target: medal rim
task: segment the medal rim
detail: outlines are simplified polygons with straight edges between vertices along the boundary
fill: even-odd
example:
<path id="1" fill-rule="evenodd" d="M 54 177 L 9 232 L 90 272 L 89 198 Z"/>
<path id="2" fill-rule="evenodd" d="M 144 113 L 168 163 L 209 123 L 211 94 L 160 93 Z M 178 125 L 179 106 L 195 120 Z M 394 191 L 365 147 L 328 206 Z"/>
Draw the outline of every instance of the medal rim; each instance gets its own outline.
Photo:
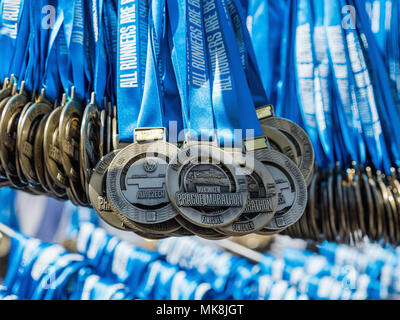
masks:
<path id="1" fill-rule="evenodd" d="M 172 205 L 184 218 L 193 224 L 206 228 L 216 228 L 228 225 L 237 220 L 244 211 L 247 205 L 248 197 L 249 193 L 247 188 L 247 184 L 245 176 L 236 174 L 241 171 L 237 164 L 233 161 L 233 157 L 227 152 L 210 144 L 192 143 L 181 149 L 168 166 L 166 178 L 167 183 L 166 186 L 167 192 Z M 243 202 L 242 206 L 236 208 L 230 207 L 222 212 L 209 214 L 205 214 L 208 216 L 220 216 L 224 217 L 223 222 L 218 224 L 207 224 L 202 222 L 201 219 L 202 213 L 199 211 L 190 207 L 179 207 L 176 201 L 175 194 L 180 191 L 180 181 L 182 177 L 182 170 L 194 159 L 205 149 L 207 149 L 209 157 L 213 158 L 216 163 L 222 163 L 229 172 L 235 184 L 237 192 L 236 193 L 240 194 Z M 184 162 L 179 162 L 180 154 L 187 154 L 192 148 L 197 148 L 197 152 L 193 155 L 193 153 L 188 157 L 184 156 Z M 223 162 L 222 159 L 229 159 L 230 163 Z"/>

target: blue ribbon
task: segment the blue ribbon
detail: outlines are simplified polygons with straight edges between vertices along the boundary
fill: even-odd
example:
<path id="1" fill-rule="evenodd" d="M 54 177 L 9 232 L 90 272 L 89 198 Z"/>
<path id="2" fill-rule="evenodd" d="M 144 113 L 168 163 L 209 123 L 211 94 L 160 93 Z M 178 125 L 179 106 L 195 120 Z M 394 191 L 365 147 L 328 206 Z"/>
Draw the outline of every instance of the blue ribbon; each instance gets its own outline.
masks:
<path id="1" fill-rule="evenodd" d="M 205 40 L 205 34 L 202 9 L 203 5 L 201 1 L 188 1 L 167 0 L 170 30 L 172 37 L 170 44 L 171 45 L 171 56 L 181 99 L 182 113 L 184 127 L 188 132 L 191 139 L 198 140 L 211 140 L 214 136 L 214 121 L 211 96 L 210 73 L 208 65 L 207 51 Z"/>
<path id="2" fill-rule="evenodd" d="M 25 1 L 23 0 L 7 0 L 9 1 L 2 0 L 0 7 L 0 41 L 2 44 L 2 50 L 0 50 L 0 61 L 2 62 L 0 65 L 0 80 L 2 81 L 6 76 L 10 76 L 10 70 L 12 73 L 13 70 L 11 66 L 17 45 L 17 42 L 20 35 L 21 29 L 24 29 L 25 25 L 21 23 L 23 10 Z M 25 30 L 22 32 L 25 33 Z"/>
<path id="3" fill-rule="evenodd" d="M 137 128 L 137 123 L 142 99 L 146 69 L 147 44 L 148 30 L 148 10 L 147 1 L 131 0 L 133 1 L 119 1 L 118 8 L 118 42 L 117 65 L 117 109 L 119 140 L 123 142 L 132 142 L 134 129 Z"/>
<path id="4" fill-rule="evenodd" d="M 235 30 L 236 38 L 240 52 L 242 63 L 246 76 L 248 85 L 253 98 L 253 102 L 256 108 L 262 107 L 268 104 L 268 100 L 262 82 L 260 72 L 248 29 L 246 27 L 246 16 L 245 9 L 240 1 L 241 0 L 227 0 L 227 3 L 231 17 L 233 26 Z"/>
<path id="5" fill-rule="evenodd" d="M 107 82 L 108 72 L 107 55 L 105 47 L 105 43 L 104 38 L 105 38 L 104 21 L 105 20 L 103 16 L 105 14 L 104 10 L 106 1 L 102 0 L 92 0 L 93 11 L 96 9 L 97 14 L 93 13 L 93 29 L 95 44 L 95 57 L 96 55 L 95 64 L 95 68 L 93 78 L 94 85 L 94 89 L 96 100 L 97 105 L 101 107 L 105 95 Z"/>

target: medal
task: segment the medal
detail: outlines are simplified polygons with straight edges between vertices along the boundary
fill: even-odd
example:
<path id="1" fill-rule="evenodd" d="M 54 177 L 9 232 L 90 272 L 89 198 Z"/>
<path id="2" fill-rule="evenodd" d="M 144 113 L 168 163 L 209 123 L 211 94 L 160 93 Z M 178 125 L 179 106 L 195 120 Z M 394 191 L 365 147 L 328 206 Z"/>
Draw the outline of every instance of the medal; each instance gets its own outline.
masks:
<path id="1" fill-rule="evenodd" d="M 34 169 L 37 180 L 42 187 L 50 193 L 50 190 L 45 177 L 45 168 L 43 152 L 43 145 L 44 133 L 46 122 L 50 112 L 42 117 L 38 125 L 34 139 L 33 146 Z"/>
<path id="2" fill-rule="evenodd" d="M 166 172 L 169 161 L 174 158 L 178 150 L 176 147 L 164 141 L 160 141 L 152 143 L 134 143 L 123 149 L 119 152 L 109 166 L 107 177 L 107 194 L 111 202 L 115 209 L 126 217 L 134 222 L 141 223 L 155 224 L 165 222 L 175 217 L 177 213 L 171 208 L 166 191 Z M 158 134 L 161 139 L 165 134 L 161 128 L 155 132 L 147 131 L 150 135 Z"/>
<path id="3" fill-rule="evenodd" d="M 292 142 L 296 149 L 297 153 L 298 161 L 298 165 L 308 185 L 310 183 L 312 176 L 314 164 L 314 153 L 312 144 L 310 139 L 303 129 L 301 129 L 298 125 L 291 121 L 283 118 L 278 118 L 273 115 L 273 106 L 268 106 L 257 110 L 258 117 L 260 121 L 261 125 L 265 125 L 273 127 L 284 133 L 287 138 Z"/>
<path id="4" fill-rule="evenodd" d="M 281 230 L 293 224 L 298 221 L 304 212 L 307 204 L 307 188 L 302 174 L 298 167 L 286 156 L 274 150 L 269 149 L 265 149 L 260 151 L 254 151 L 254 156 L 265 165 L 270 172 L 274 179 L 276 184 L 276 188 L 278 195 L 278 207 L 275 215 L 270 223 L 266 227 L 267 231 L 273 231 Z"/>
<path id="5" fill-rule="evenodd" d="M 182 149 L 172 161 L 167 170 L 167 191 L 172 204 L 184 218 L 192 223 L 202 227 L 219 227 L 227 225 L 238 219 L 246 207 L 248 194 L 247 181 L 244 175 L 238 173 L 240 169 L 233 161 L 229 154 L 218 148 L 205 144 L 194 144 Z"/>
<path id="6" fill-rule="evenodd" d="M 100 131 L 102 130 L 100 122 L 100 114 L 95 102 L 93 92 L 91 101 L 86 107 L 82 117 L 81 131 L 80 136 L 80 159 L 81 181 L 82 185 L 86 191 L 87 195 L 89 195 L 89 182 L 92 170 L 96 165 L 100 158 L 100 143 L 99 139 L 100 135 Z"/>
<path id="7" fill-rule="evenodd" d="M 64 189 L 69 187 L 69 182 L 64 170 L 62 163 L 60 146 L 59 141 L 59 121 L 63 106 L 61 105 L 54 109 L 50 114 L 48 118 L 46 123 L 44 136 L 43 141 L 43 150 L 44 156 L 47 172 L 49 176 L 57 185 L 59 187 Z"/>
<path id="8" fill-rule="evenodd" d="M 129 115 L 129 119 L 134 119 L 133 124 L 136 128 L 133 133 L 133 144 L 129 144 L 119 152 L 110 164 L 107 175 L 107 195 L 113 208 L 120 218 L 124 219 L 124 223 L 135 231 L 153 234 L 167 234 L 178 230 L 180 226 L 174 219 L 177 213 L 170 204 L 166 190 L 166 172 L 168 164 L 176 155 L 178 148 L 166 141 L 167 133 L 163 126 L 165 122 L 163 114 L 163 99 L 161 93 L 159 69 L 157 55 L 163 53 L 154 51 L 157 42 L 161 40 L 161 35 L 156 30 L 163 16 L 156 15 L 155 7 L 149 10 L 143 2 L 142 7 L 143 12 L 148 12 L 150 19 L 149 29 L 138 29 L 142 34 L 137 40 L 137 45 L 143 46 L 147 44 L 147 57 L 143 56 L 143 66 L 140 80 L 145 85 L 139 89 L 137 85 L 126 86 L 119 84 L 119 97 L 124 97 L 132 103 L 139 93 L 141 104 L 137 108 L 138 116 L 135 120 L 134 115 Z M 126 106 L 119 103 L 117 107 L 118 111 L 118 139 L 123 142 L 129 141 L 126 135 L 132 128 L 132 121 L 121 117 Z M 113 111 L 110 104 L 107 122 L 108 132 L 108 140 L 106 148 L 111 148 L 111 143 L 116 144 L 115 124 L 113 127 Z M 120 24 L 133 24 L 121 19 Z M 119 73 L 120 80 L 124 78 L 124 73 Z M 120 53 L 123 48 L 123 43 L 120 43 Z M 149 37 L 144 37 L 148 31 Z M 118 63 L 125 63 L 120 59 Z M 130 70 L 124 70 L 125 74 Z"/>
<path id="9" fill-rule="evenodd" d="M 8 178 L 14 187 L 19 189 L 23 189 L 27 185 L 19 180 L 16 164 L 16 135 L 19 117 L 22 110 L 28 102 L 28 98 L 24 90 L 24 84 L 22 83 L 19 93 L 10 98 L 3 110 L 0 125 L 0 133 L 1 137 L 0 142 L 0 158 L 2 166 L 4 169 Z"/>
<path id="10" fill-rule="evenodd" d="M 34 141 L 40 121 L 42 120 L 44 116 L 50 113 L 52 109 L 50 104 L 44 99 L 44 91 L 41 95 L 39 101 L 31 106 L 26 112 L 26 113 L 20 121 L 21 125 L 20 130 L 20 135 L 17 136 L 17 147 L 20 151 L 19 161 L 20 161 L 22 171 L 24 175 L 30 183 L 35 184 L 39 183 L 39 180 L 36 174 L 35 169 L 35 159 L 33 150 L 34 146 Z"/>
<path id="11" fill-rule="evenodd" d="M 262 229 L 271 221 L 276 212 L 278 204 L 278 195 L 276 189 L 276 183 L 268 169 L 260 162 L 248 156 L 243 160 L 252 163 L 250 164 L 244 165 L 242 170 L 246 177 L 248 187 L 249 197 L 245 210 L 238 220 L 227 226 L 217 229 L 222 232 L 231 235 L 237 235 L 239 236 L 249 234 Z M 252 170 L 248 170 L 250 166 Z"/>
<path id="12" fill-rule="evenodd" d="M 112 161 L 116 155 L 120 151 L 115 150 L 102 158 L 92 171 L 89 183 L 88 189 L 88 193 L 90 201 L 93 207 L 102 219 L 109 224 L 115 228 L 127 231 L 128 229 L 126 227 L 114 212 L 112 207 L 110 205 L 106 192 L 106 179 L 109 166 Z"/>
<path id="13" fill-rule="evenodd" d="M 270 126 L 265 125 L 261 125 L 261 128 L 265 137 L 267 137 L 269 143 L 272 149 L 276 150 L 282 153 L 288 157 L 298 166 L 299 162 L 296 149 L 294 145 L 282 132 L 275 128 Z"/>

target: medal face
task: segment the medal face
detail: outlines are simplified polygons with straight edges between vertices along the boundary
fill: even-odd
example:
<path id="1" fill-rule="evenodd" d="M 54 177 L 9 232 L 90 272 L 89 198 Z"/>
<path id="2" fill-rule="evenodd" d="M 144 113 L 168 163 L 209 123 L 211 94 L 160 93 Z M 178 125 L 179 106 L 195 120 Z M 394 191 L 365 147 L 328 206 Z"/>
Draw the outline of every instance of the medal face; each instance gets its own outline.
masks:
<path id="1" fill-rule="evenodd" d="M 59 187 L 52 178 L 51 178 L 49 173 L 48 172 L 47 168 L 44 168 L 44 175 L 46 182 L 47 185 L 52 194 L 57 198 L 60 199 L 68 200 L 66 192 L 66 189 L 64 188 Z"/>
<path id="2" fill-rule="evenodd" d="M 40 122 L 43 117 L 51 112 L 51 106 L 48 104 L 43 102 L 39 102 L 34 104 L 28 109 L 21 122 L 20 133 L 18 137 L 18 146 L 20 158 L 21 168 L 23 173 L 27 179 L 31 183 L 39 183 L 39 180 L 37 176 L 35 171 L 34 154 L 34 141 Z"/>
<path id="3" fill-rule="evenodd" d="M 65 172 L 68 178 L 74 182 L 80 181 L 80 171 L 76 169 L 79 168 L 79 157 L 80 128 L 82 113 L 82 107 L 77 101 L 72 99 L 66 105 L 61 112 L 59 124 L 60 144 L 61 157 Z"/>
<path id="4" fill-rule="evenodd" d="M 91 103 L 87 105 L 83 115 L 82 120 L 80 140 L 80 156 L 81 182 L 88 195 L 89 193 L 88 189 L 90 177 L 92 170 L 96 165 L 100 158 L 99 150 L 100 148 L 99 144 L 100 124 L 100 114 L 96 105 Z"/>
<path id="5" fill-rule="evenodd" d="M 169 201 L 166 190 L 166 172 L 170 159 L 174 157 L 178 151 L 177 147 L 171 144 L 161 141 L 159 142 L 141 144 L 135 143 L 121 150 L 111 163 L 107 175 L 107 194 L 112 205 L 119 213 L 135 223 L 154 224 L 165 222 L 175 217 L 177 213 L 172 207 Z"/>
<path id="6" fill-rule="evenodd" d="M 254 150 L 254 157 L 265 165 L 271 174 L 275 182 L 278 195 L 278 205 L 276 213 L 269 224 L 265 227 L 270 231 L 275 231 L 284 229 L 295 223 L 300 219 L 304 212 L 307 204 L 307 186 L 300 170 L 288 157 L 277 151 L 270 149 Z"/>
<path id="7" fill-rule="evenodd" d="M 46 190 L 50 192 L 45 176 L 45 168 L 43 152 L 43 145 L 44 133 L 46 122 L 48 118 L 49 114 L 47 114 L 39 121 L 38 128 L 34 137 L 33 149 L 34 167 L 35 173 L 38 181 L 41 186 Z"/>
<path id="8" fill-rule="evenodd" d="M 247 181 L 249 196 L 246 208 L 238 220 L 224 227 L 219 228 L 220 231 L 231 236 L 235 235 L 239 236 L 249 234 L 262 229 L 271 221 L 277 209 L 278 203 L 278 196 L 274 179 L 266 167 L 260 162 L 253 158 L 247 155 L 245 163 L 251 162 L 250 166 L 245 165 L 242 169 Z"/>
<path id="9" fill-rule="evenodd" d="M 261 125 L 266 125 L 271 126 L 277 129 L 286 135 L 296 148 L 298 159 L 298 166 L 302 173 L 308 186 L 310 182 L 312 177 L 314 163 L 314 152 L 313 147 L 311 141 L 305 131 L 292 121 L 286 119 L 274 117 L 271 117 L 260 120 Z"/>
<path id="10" fill-rule="evenodd" d="M 106 179 L 109 166 L 114 158 L 118 154 L 119 150 L 117 150 L 110 153 L 103 157 L 100 161 L 95 167 L 92 173 L 89 184 L 89 198 L 91 203 L 93 207 L 99 215 L 105 222 L 114 227 L 118 229 L 126 231 L 129 230 L 122 222 L 115 213 L 113 209 L 108 200 L 106 192 Z"/>
<path id="11" fill-rule="evenodd" d="M 2 166 L 6 172 L 7 176 L 17 189 L 25 186 L 19 180 L 16 165 L 16 136 L 19 117 L 22 110 L 28 102 L 27 96 L 23 94 L 19 94 L 14 96 L 8 101 L 3 110 L 0 123 L 0 158 Z"/>
<path id="12" fill-rule="evenodd" d="M 265 125 L 260 125 L 264 136 L 268 138 L 268 141 L 272 148 L 286 155 L 290 159 L 297 165 L 299 165 L 299 161 L 297 153 L 296 148 L 292 142 L 291 142 L 287 136 L 277 129 L 273 127 Z"/>
<path id="13" fill-rule="evenodd" d="M 201 227 L 212 228 L 225 226 L 233 222 L 238 219 L 246 207 L 248 196 L 247 180 L 233 160 L 231 155 L 223 150 L 210 145 L 200 144 L 196 144 L 188 146 L 180 151 L 168 167 L 167 174 L 167 192 L 172 204 L 186 220 Z"/>
<path id="14" fill-rule="evenodd" d="M 15 168 L 16 166 L 17 175 L 21 183 L 25 185 L 28 185 L 28 180 L 24 175 L 20 161 L 20 154 L 22 150 L 21 151 L 18 147 L 19 143 L 19 140 L 22 134 L 21 131 L 21 124 L 25 115 L 31 106 L 33 102 L 28 102 L 24 107 L 21 112 L 18 116 L 18 120 L 16 137 L 16 141 L 15 162 Z"/>
<path id="15" fill-rule="evenodd" d="M 366 210 L 366 218 L 367 234 L 370 239 L 375 239 L 376 237 L 376 233 L 374 217 L 375 212 L 374 214 L 375 209 L 369 184 L 367 175 L 366 174 L 362 174 L 361 184 L 362 198 L 363 202 L 363 206 Z"/>
<path id="16" fill-rule="evenodd" d="M 52 180 L 61 188 L 65 188 L 69 187 L 69 183 L 68 179 L 65 174 L 64 168 L 62 164 L 62 160 L 59 140 L 59 121 L 63 106 L 60 106 L 53 110 L 48 119 L 46 123 L 45 130 L 43 146 L 44 156 L 47 170 Z"/>

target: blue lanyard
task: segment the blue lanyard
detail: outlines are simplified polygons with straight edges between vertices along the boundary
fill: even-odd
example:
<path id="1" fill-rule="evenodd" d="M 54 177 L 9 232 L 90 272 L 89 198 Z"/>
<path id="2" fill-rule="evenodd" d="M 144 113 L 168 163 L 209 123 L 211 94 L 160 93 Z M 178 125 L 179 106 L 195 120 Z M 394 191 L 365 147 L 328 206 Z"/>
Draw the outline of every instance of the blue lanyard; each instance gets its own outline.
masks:
<path id="1" fill-rule="evenodd" d="M 24 79 L 27 62 L 28 52 L 29 31 L 30 25 L 29 23 L 30 19 L 30 8 L 31 0 L 24 0 L 23 4 L 23 8 L 20 6 L 19 13 L 15 10 L 14 14 L 16 13 L 21 14 L 19 19 L 18 30 L 18 35 L 14 43 L 14 47 L 11 65 L 10 67 L 9 74 L 15 74 L 18 79 L 18 87 L 20 87 L 21 83 Z M 3 17 L 5 13 L 5 8 L 3 8 Z"/>
<path id="2" fill-rule="evenodd" d="M 68 36 L 71 30 L 70 27 L 71 26 L 70 21 L 65 21 L 64 11 L 58 6 L 58 15 L 57 20 L 61 24 L 59 33 L 57 37 L 57 42 L 55 43 L 56 49 L 56 57 L 58 69 L 59 78 L 63 89 L 66 94 L 68 94 L 73 82 L 70 57 L 68 48 L 67 43 L 69 36 Z"/>
<path id="3" fill-rule="evenodd" d="M 119 140 L 123 142 L 132 142 L 134 129 L 137 128 L 137 122 L 139 115 L 143 93 L 146 70 L 146 65 L 148 29 L 148 8 L 147 1 L 141 1 L 135 0 L 126 2 L 119 0 L 118 11 L 118 42 L 117 65 L 117 106 L 118 126 Z"/>
<path id="4" fill-rule="evenodd" d="M 17 44 L 17 39 L 20 35 L 20 31 L 23 26 L 21 25 L 22 15 L 25 0 L 2 0 L 0 7 L 0 41 L 2 44 L 2 49 L 0 52 L 0 61 L 2 61 L 0 68 L 0 78 L 2 82 L 5 76 L 9 76 L 11 71 L 14 69 L 11 69 L 11 65 Z"/>
<path id="5" fill-rule="evenodd" d="M 369 66 L 373 73 L 374 77 L 373 79 L 378 101 L 378 110 L 382 119 L 383 129 L 385 131 L 388 148 L 392 153 L 392 161 L 399 165 L 400 138 L 392 134 L 400 122 L 400 104 L 396 105 L 395 96 L 390 85 L 390 79 L 387 72 L 385 72 L 385 64 L 383 60 L 383 56 L 379 51 L 379 47 L 376 40 L 368 26 L 368 19 L 365 10 L 359 1 L 353 1 L 356 6 L 360 8 L 358 11 L 359 17 L 357 24 L 364 41 L 363 44 L 369 52 L 370 61 L 367 61 Z M 386 173 L 389 173 L 387 165 L 385 167 Z"/>
<path id="6" fill-rule="evenodd" d="M 293 21 L 297 21 L 295 29 L 296 35 L 295 46 L 296 50 L 294 58 L 298 100 L 302 117 L 307 131 L 314 146 L 317 160 L 319 163 L 323 163 L 324 156 L 319 137 L 317 128 L 318 126 L 314 101 L 314 58 L 312 52 L 312 19 L 308 0 L 300 0 L 297 9 L 292 11 L 294 16 L 296 14 L 297 18 Z M 289 69 L 287 72 L 291 72 Z"/>
<path id="7" fill-rule="evenodd" d="M 391 141 L 388 145 L 394 155 L 394 160 L 398 160 L 399 141 L 398 137 L 391 134 L 398 125 L 399 121 L 399 116 L 398 112 L 395 108 L 392 93 L 388 85 L 389 82 L 381 56 L 378 51 L 373 37 L 366 21 L 367 17 L 364 8 L 356 1 L 359 19 L 357 21 L 358 30 L 365 35 L 363 43 L 359 43 L 357 33 L 353 30 L 346 30 L 348 34 L 348 39 L 355 41 L 355 47 L 359 57 L 364 74 L 365 87 L 363 88 L 368 95 L 368 102 L 373 115 L 376 113 L 376 118 L 381 119 L 382 124 L 379 129 L 375 123 L 374 128 L 375 139 L 379 139 L 381 143 L 377 146 L 377 150 L 381 158 L 382 166 L 377 166 L 387 173 L 390 173 L 390 158 L 387 154 L 387 150 L 382 131 L 386 130 L 390 136 Z M 367 44 L 369 56 L 375 61 L 370 64 L 371 69 L 377 78 L 374 82 L 375 88 L 373 91 L 372 83 L 373 79 L 367 71 L 367 61 L 362 51 L 362 44 Z M 369 93 L 375 91 L 376 96 Z M 371 150 L 371 156 L 374 160 L 374 156 Z"/>
<path id="8" fill-rule="evenodd" d="M 105 1 L 103 5 L 104 5 L 103 13 L 104 25 L 104 34 L 103 36 L 105 40 L 106 55 L 108 59 L 108 75 L 106 89 L 106 95 L 111 101 L 114 106 L 116 99 L 115 85 L 116 83 L 116 70 L 117 48 L 117 44 L 118 30 L 117 25 L 118 21 L 117 16 L 117 9 L 115 5 L 114 1 Z"/>
<path id="9" fill-rule="evenodd" d="M 164 117 L 161 88 L 159 66 L 159 51 L 161 36 L 161 32 L 163 17 L 163 6 L 162 1 L 152 0 L 150 10 L 149 8 L 148 25 L 147 60 L 146 65 L 145 80 L 142 101 L 136 127 L 160 127 L 164 126 Z"/>
<path id="10" fill-rule="evenodd" d="M 324 25 L 324 11 L 323 2 L 315 2 L 313 6 L 308 2 L 306 10 L 310 11 L 313 9 L 315 17 L 311 32 L 313 39 L 311 40 L 314 64 L 314 97 L 316 113 L 317 126 L 320 140 L 324 150 L 325 154 L 332 164 L 334 163 L 333 122 L 332 113 L 333 113 L 331 92 L 329 91 L 331 76 L 331 71 L 329 67 L 328 52 L 326 35 Z"/>
<path id="11" fill-rule="evenodd" d="M 244 132 L 244 139 L 248 139 L 263 136 L 253 103 L 252 97 L 246 81 L 246 77 L 242 67 L 240 56 L 231 20 L 227 17 L 226 12 L 228 11 L 225 0 L 221 2 L 211 1 L 203 1 L 203 9 L 208 52 L 209 62 L 211 66 L 212 97 L 214 116 L 218 132 L 218 136 L 220 145 L 233 147 L 240 143 L 235 136 L 235 129 L 241 128 Z"/>
<path id="12" fill-rule="evenodd" d="M 392 16 L 390 28 L 388 32 L 388 43 L 387 50 L 388 68 L 394 89 L 395 93 L 397 96 L 397 106 L 400 102 L 400 5 L 399 1 L 392 1 Z"/>
<path id="13" fill-rule="evenodd" d="M 164 16 L 165 22 L 163 25 L 162 36 L 160 47 L 161 68 L 161 87 L 163 96 L 165 120 L 166 122 L 164 126 L 167 127 L 168 141 L 172 143 L 176 143 L 179 141 L 183 141 L 185 137 L 179 137 L 179 133 L 184 131 L 183 130 L 182 105 L 178 87 L 177 80 L 174 70 L 172 59 L 173 44 L 170 25 L 168 15 L 168 10 L 165 10 Z"/>
<path id="14" fill-rule="evenodd" d="M 387 37 L 387 27 L 390 23 L 392 10 L 392 0 L 376 0 L 372 1 L 368 0 L 364 2 L 364 7 L 369 16 L 370 22 L 369 26 L 374 35 L 382 55 L 386 55 Z"/>
<path id="15" fill-rule="evenodd" d="M 51 20 L 54 18 L 45 19 L 47 18 L 47 16 L 43 17 L 43 13 L 40 16 L 40 23 L 43 23 L 43 18 L 48 23 L 45 30 L 41 29 L 40 36 L 40 63 L 41 73 L 39 86 L 45 89 L 46 96 L 51 101 L 53 101 L 59 97 L 61 85 L 57 65 L 57 52 L 54 44 L 58 42 L 57 37 L 62 23 L 62 19 Z M 57 0 L 45 2 L 49 4 L 49 11 L 45 12 L 51 15 L 56 14 L 55 5 L 57 4 Z M 40 4 L 44 5 L 44 1 Z"/>
<path id="16" fill-rule="evenodd" d="M 75 87 L 76 98 L 82 101 L 84 100 L 88 90 L 88 86 L 86 76 L 86 69 L 90 67 L 86 58 L 85 45 L 87 35 L 86 34 L 86 26 L 85 22 L 88 20 L 87 13 L 85 9 L 85 4 L 83 0 L 74 0 L 74 5 L 71 7 L 71 1 L 61 0 L 66 2 L 63 3 L 64 15 L 66 16 L 72 15 L 73 18 L 72 31 L 69 35 L 69 30 L 65 29 L 68 47 L 69 47 L 70 58 L 72 70 L 73 83 Z M 66 25 L 65 21 L 63 25 Z"/>
<path id="17" fill-rule="evenodd" d="M 92 0 L 92 24 L 95 46 L 95 61 L 93 79 L 92 79 L 94 83 L 93 87 L 95 93 L 96 101 L 97 105 L 101 107 L 105 95 L 107 82 L 108 72 L 107 58 L 104 37 L 105 39 L 104 22 L 104 17 L 103 19 L 105 5 L 104 0 Z"/>
<path id="18" fill-rule="evenodd" d="M 195 1 L 189 2 L 185 1 L 167 0 L 169 30 L 172 62 L 181 99 L 183 126 L 191 138 L 196 140 L 201 139 L 210 140 L 214 135 L 214 120 L 212 108 L 210 77 L 210 71 L 208 65 L 207 51 L 205 40 L 205 34 L 202 9 L 203 5 L 201 1 Z"/>
<path id="19" fill-rule="evenodd" d="M 347 151 L 351 154 L 352 160 L 364 163 L 366 159 L 366 149 L 364 141 L 362 137 L 362 131 L 360 117 L 358 111 L 355 88 L 353 76 L 346 48 L 345 40 L 342 32 L 341 23 L 342 22 L 337 4 L 330 2 L 325 5 L 325 26 L 328 38 L 329 56 L 332 67 L 334 86 L 337 93 L 338 103 L 338 109 L 342 131 L 344 136 L 344 140 Z"/>
<path id="20" fill-rule="evenodd" d="M 227 0 L 227 3 L 231 17 L 233 26 L 235 30 L 236 38 L 239 47 L 242 64 L 246 74 L 247 82 L 253 98 L 253 102 L 256 108 L 262 107 L 267 105 L 268 101 L 262 82 L 255 54 L 251 41 L 249 33 L 246 27 L 246 21 L 245 10 L 239 0 Z"/>

